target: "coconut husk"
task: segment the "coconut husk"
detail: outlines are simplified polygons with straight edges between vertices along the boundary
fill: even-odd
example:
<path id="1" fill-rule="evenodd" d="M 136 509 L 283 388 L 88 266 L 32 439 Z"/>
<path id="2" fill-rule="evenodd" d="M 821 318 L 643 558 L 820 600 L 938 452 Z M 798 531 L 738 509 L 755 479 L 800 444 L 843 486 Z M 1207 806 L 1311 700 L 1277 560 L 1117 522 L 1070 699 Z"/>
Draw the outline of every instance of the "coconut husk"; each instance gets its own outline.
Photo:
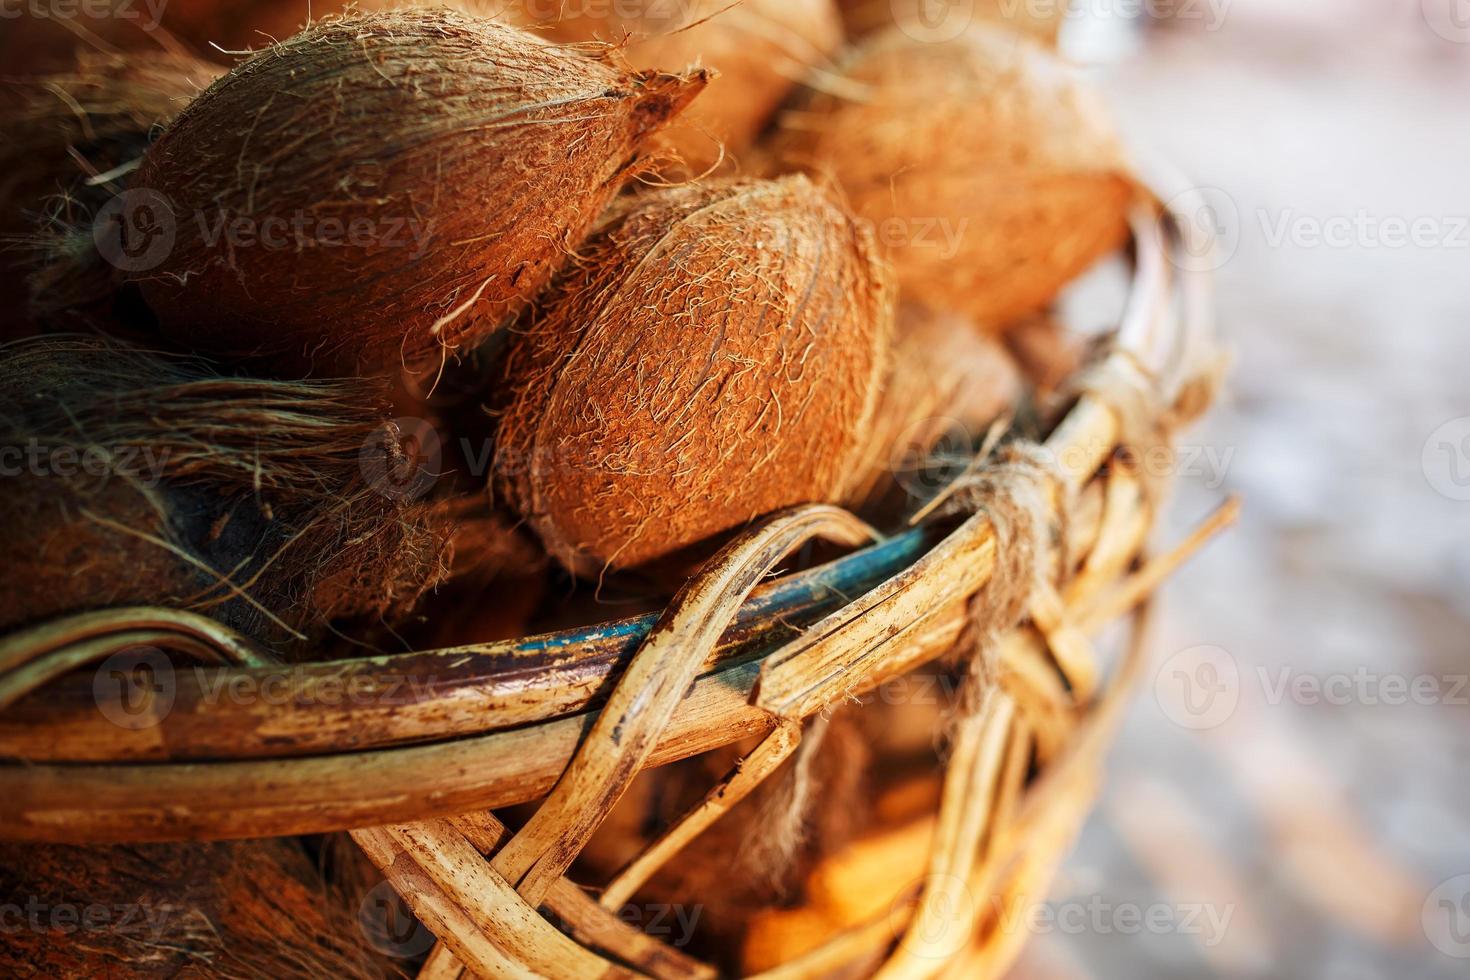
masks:
<path id="1" fill-rule="evenodd" d="M 876 518 L 897 511 L 912 513 L 955 477 L 954 467 L 966 465 L 994 422 L 1013 412 L 1022 395 L 1022 380 L 1017 365 L 1005 347 L 959 315 L 934 312 L 910 303 L 900 306 L 893 355 L 861 468 L 862 476 L 854 485 L 849 500 L 858 511 Z"/>
<path id="2" fill-rule="evenodd" d="M 217 76 L 221 69 L 185 54 L 158 50 L 117 55 L 83 52 L 67 70 L 12 83 L 0 108 L 0 244 L 5 338 L 15 337 L 35 319 L 54 326 L 106 322 L 117 291 L 115 256 L 99 254 L 93 229 L 108 204 L 122 191 L 128 174 L 137 166 L 154 135 Z"/>
<path id="3" fill-rule="evenodd" d="M 891 332 L 890 291 L 870 238 L 830 195 L 800 176 L 774 181 L 725 181 L 648 193 L 623 205 L 521 329 L 526 334 L 506 358 L 506 389 L 513 393 L 502 420 L 496 458 L 496 486 L 559 561 L 580 575 L 684 558 L 753 518 L 799 502 L 841 500 L 871 425 Z"/>
<path id="4" fill-rule="evenodd" d="M 1122 147 L 1098 98 L 1058 57 L 1013 32 L 977 24 L 951 40 L 930 43 L 893 28 L 874 34 L 851 52 L 835 83 L 829 78 L 781 115 L 770 149 L 779 166 L 829 174 L 841 185 L 858 215 L 873 223 L 907 299 L 962 312 L 997 332 L 1019 317 L 1046 307 L 1068 282 L 1125 241 L 1135 188 Z"/>
<path id="5" fill-rule="evenodd" d="M 297 842 L 289 838 L 264 841 L 99 847 L 0 844 L 0 902 L 20 910 L 21 923 L 7 922 L 5 942 L 0 944 L 0 971 L 10 977 L 80 977 L 315 978 L 319 977 L 374 978 L 395 975 L 370 950 L 350 908 L 336 901 Z"/>
<path id="6" fill-rule="evenodd" d="M 644 145 L 704 87 L 704 74 L 631 73 L 542 42 L 521 30 L 445 9 L 382 12 L 328 19 L 248 59 L 195 100 L 150 150 L 130 188 L 166 201 L 174 241 L 147 267 L 130 272 L 168 337 L 215 355 L 261 360 L 282 371 L 376 371 L 473 347 L 527 304 L 586 233 L 610 196 L 638 171 Z M 153 241 L 125 225 L 123 245 L 142 249 Z"/>
<path id="7" fill-rule="evenodd" d="M 546 594 L 549 559 L 534 536 L 512 518 L 491 508 L 483 493 L 444 501 L 436 505 L 436 516 L 451 528 L 449 540 L 449 572 L 445 583 L 424 599 L 412 620 L 397 630 L 412 649 L 443 649 L 512 639 L 529 635 L 531 621 Z"/>
<path id="8" fill-rule="evenodd" d="M 1041 1 L 1029 0 L 979 0 L 959 5 L 950 0 L 837 0 L 849 38 L 858 39 L 893 26 L 907 31 L 922 40 L 945 40 L 974 20 L 1007 27 L 1042 43 L 1055 45 L 1068 10 L 1068 0 Z"/>
<path id="9" fill-rule="evenodd" d="M 16 465 L 0 508 L 13 530 L 0 627 L 16 626 L 61 613 L 118 604 L 167 605 L 204 611 L 261 639 L 302 639 L 311 631 L 341 617 L 399 618 L 446 574 L 448 526 L 413 496 L 419 475 L 383 421 L 382 393 L 366 382 L 284 382 L 222 376 L 205 362 L 93 338 L 41 337 L 0 347 L 0 442 Z M 407 467 L 409 479 L 394 480 Z"/>
<path id="10" fill-rule="evenodd" d="M 672 154 L 686 173 L 700 174 L 728 159 L 733 170 L 740 156 L 750 147 L 796 82 L 814 68 L 829 65 L 842 43 L 842 25 L 832 0 L 748 0 L 734 5 L 728 0 L 696 0 L 665 4 L 508 4 L 504 15 L 559 43 L 606 42 L 634 68 L 677 71 L 706 67 L 718 73 L 708 88 L 657 140 L 657 145 Z"/>

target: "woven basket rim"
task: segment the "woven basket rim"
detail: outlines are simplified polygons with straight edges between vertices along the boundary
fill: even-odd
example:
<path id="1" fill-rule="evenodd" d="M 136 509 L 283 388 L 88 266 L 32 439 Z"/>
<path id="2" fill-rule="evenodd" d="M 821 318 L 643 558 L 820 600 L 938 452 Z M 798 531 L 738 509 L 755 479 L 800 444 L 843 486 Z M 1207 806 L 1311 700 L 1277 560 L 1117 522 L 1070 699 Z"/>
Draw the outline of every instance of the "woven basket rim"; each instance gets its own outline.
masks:
<path id="1" fill-rule="evenodd" d="M 220 838 L 317 832 L 442 815 L 533 800 L 549 788 L 600 711 L 592 695 L 616 680 L 625 661 L 654 627 L 656 614 L 496 644 L 285 667 L 267 665 L 237 635 L 189 614 L 137 609 L 120 636 L 136 636 L 142 626 L 171 626 L 179 631 L 186 651 L 212 647 L 232 664 L 210 669 L 209 678 L 224 686 L 285 671 L 310 683 L 348 673 L 376 692 L 440 659 L 484 658 L 496 677 L 524 690 L 568 684 L 568 696 L 529 711 L 498 715 L 482 696 L 471 728 L 454 707 L 491 676 L 469 669 L 459 685 L 412 704 L 447 708 L 454 724 L 416 726 L 388 717 L 380 739 L 351 731 L 352 707 L 297 726 L 314 736 L 297 743 L 272 729 L 280 711 L 245 712 L 262 737 L 196 757 L 168 730 L 95 729 L 89 749 L 68 755 L 65 720 L 99 715 L 95 691 L 74 681 L 37 687 L 19 712 L 0 712 L 0 745 L 23 765 L 0 765 L 0 837 L 60 841 Z M 1182 218 L 1196 202 L 1186 193 L 1165 208 L 1142 202 L 1133 215 L 1135 262 L 1129 303 L 1116 339 L 1117 351 L 1156 383 L 1167 403 L 1198 373 L 1214 349 L 1204 274 L 1170 262 L 1172 253 L 1196 230 Z M 941 560 L 950 577 L 947 594 L 972 594 L 984 585 L 994 563 L 994 546 L 979 516 L 952 528 L 922 527 L 765 587 L 745 608 L 747 629 L 758 639 L 783 617 L 821 607 L 815 596 L 834 582 L 875 581 L 819 621 L 817 629 L 886 588 L 895 596 Z M 770 730 L 775 714 L 806 717 L 823 703 L 786 691 L 790 703 L 774 704 L 769 670 L 793 644 L 778 644 L 753 657 L 728 656 L 742 641 L 737 635 L 704 670 L 650 761 L 657 765 Z M 1081 483 L 1111 454 L 1118 420 L 1086 400 L 1061 427 L 1093 426 L 1103 447 Z M 119 610 L 67 618 L 62 647 L 87 646 Z M 55 623 L 0 639 L 0 668 L 11 666 L 24 646 Z M 186 718 L 196 732 L 216 722 L 215 707 L 195 698 L 173 723 Z M 257 780 L 273 788 L 272 803 L 245 804 L 238 789 Z M 366 780 L 394 780 L 401 804 L 390 807 Z M 455 788 L 437 788 L 429 775 L 457 769 L 463 777 Z M 921 660 L 899 660 L 888 666 L 910 670 Z M 1178 301 L 1187 313 L 1174 322 L 1169 309 Z M 37 750 L 55 734 L 60 751 Z M 292 804 L 276 807 L 287 785 Z M 13 750 L 20 742 L 34 747 L 27 754 Z"/>

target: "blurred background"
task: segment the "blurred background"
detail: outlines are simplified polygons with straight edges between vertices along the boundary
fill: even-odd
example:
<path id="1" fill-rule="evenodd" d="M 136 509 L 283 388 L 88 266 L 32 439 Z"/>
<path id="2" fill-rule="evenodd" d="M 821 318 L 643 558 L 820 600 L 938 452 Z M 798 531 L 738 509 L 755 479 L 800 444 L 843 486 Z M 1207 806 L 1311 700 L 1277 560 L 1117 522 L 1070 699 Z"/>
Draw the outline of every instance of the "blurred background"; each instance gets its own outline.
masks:
<path id="1" fill-rule="evenodd" d="M 1228 397 L 1206 423 L 1188 434 L 1173 514 L 1176 536 L 1231 491 L 1245 496 L 1245 519 L 1166 587 L 1154 646 L 1156 675 L 1131 714 L 1098 809 L 1050 898 L 1056 924 L 1039 928 L 1015 977 L 1462 977 L 1470 973 L 1470 686 L 1470 181 L 1470 5 L 1449 0 L 1223 0 L 1135 5 L 1084 1 L 1062 34 L 1066 53 L 1091 67 L 1136 146 L 1183 170 L 1209 203 L 1195 218 L 1220 236 L 1216 305 L 1234 359 Z"/>
<path id="2" fill-rule="evenodd" d="M 1465 977 L 1470 970 L 1470 556 L 1470 98 L 1470 0 L 1074 0 L 1060 43 L 1102 86 L 1143 161 L 1168 160 L 1206 200 L 1193 219 L 1219 236 L 1217 313 L 1234 358 L 1227 399 L 1205 424 L 1184 435 L 1181 478 L 1165 540 L 1175 540 L 1233 492 L 1245 498 L 1245 519 L 1167 585 L 1154 640 L 1155 668 L 1115 749 L 1103 798 L 1047 902 L 1047 913 L 1019 926 L 1035 933 L 1013 976 L 1041 978 Z M 14 4 L 4 6 L 12 30 L 0 35 L 0 75 L 44 53 Z M 255 31 L 227 22 L 199 29 L 229 45 L 251 44 Z M 188 16 L 190 0 L 175 0 L 170 17 Z M 150 18 L 162 4 L 137 1 Z M 293 6 L 281 31 L 301 19 Z"/>

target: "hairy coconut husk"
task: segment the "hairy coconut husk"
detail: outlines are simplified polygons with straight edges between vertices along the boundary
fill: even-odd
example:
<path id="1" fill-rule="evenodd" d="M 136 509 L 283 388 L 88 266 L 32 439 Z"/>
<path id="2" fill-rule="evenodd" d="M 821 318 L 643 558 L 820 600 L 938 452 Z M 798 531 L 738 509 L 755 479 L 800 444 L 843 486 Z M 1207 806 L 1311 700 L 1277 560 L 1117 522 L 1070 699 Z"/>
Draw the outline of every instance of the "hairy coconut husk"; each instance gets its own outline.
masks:
<path id="1" fill-rule="evenodd" d="M 957 3 L 952 0 L 838 0 L 843 22 L 850 37 L 857 39 L 887 28 L 896 27 L 923 41 L 946 41 L 975 20 L 1008 27 L 1042 43 L 1055 45 L 1068 9 L 1068 0 L 975 0 L 969 3 Z"/>
<path id="2" fill-rule="evenodd" d="M 774 181 L 724 181 L 645 194 L 624 204 L 524 325 L 526 335 L 506 356 L 506 378 L 512 397 L 502 419 L 496 458 L 497 486 L 557 559 L 577 573 L 593 575 L 605 567 L 631 568 L 684 554 L 759 516 L 799 502 L 839 500 L 852 479 L 875 408 L 891 330 L 891 294 L 870 237 L 829 194 L 797 175 Z"/>
<path id="3" fill-rule="evenodd" d="M 131 190 L 163 197 L 172 216 L 165 228 L 124 228 L 124 241 L 138 252 L 156 248 L 155 266 L 132 272 L 167 335 L 212 354 L 271 360 L 284 368 L 377 368 L 475 344 L 526 304 L 580 240 L 612 193 L 634 172 L 640 150 L 704 85 L 704 75 L 631 74 L 539 41 L 524 31 L 441 9 L 385 12 L 325 21 L 249 59 L 197 98 L 146 155 Z"/>
<path id="4" fill-rule="evenodd" d="M 258 978 L 383 977 L 393 974 L 372 952 L 349 907 L 336 902 L 300 845 L 292 838 L 245 842 L 95 847 L 0 844 L 0 903 L 18 911 L 9 916 L 0 953 L 0 972 L 9 977 L 83 977 Z"/>
<path id="5" fill-rule="evenodd" d="M 439 649 L 518 638 L 531 632 L 529 625 L 546 592 L 549 560 L 539 541 L 514 519 L 491 508 L 484 493 L 445 500 L 436 505 L 436 516 L 451 528 L 449 572 L 446 582 L 424 601 L 411 620 L 397 630 L 412 649 Z"/>
<path id="6" fill-rule="evenodd" d="M 0 346 L 0 445 L 6 467 L 0 517 L 11 530 L 0 608 L 0 629 L 64 613 L 119 604 L 165 605 L 199 610 L 265 640 L 285 639 L 342 617 L 400 617 L 445 576 L 447 525 L 414 496 L 423 483 L 400 476 L 418 462 L 406 459 L 379 411 L 384 394 L 365 382 L 284 382 L 220 376 L 207 363 L 88 338 L 42 337 Z"/>
<path id="7" fill-rule="evenodd" d="M 6 338 L 36 319 L 47 321 L 106 314 L 116 293 L 116 268 L 96 248 L 93 225 L 106 205 L 122 191 L 126 177 L 141 159 L 153 135 L 221 72 L 216 67 L 187 55 L 159 50 L 117 55 L 83 53 L 69 70 L 12 83 L 0 111 L 0 280 Z"/>
<path id="8" fill-rule="evenodd" d="M 893 354 L 858 480 L 852 490 L 848 501 L 865 514 L 879 511 L 896 496 L 921 504 L 955 474 L 945 474 L 939 455 L 953 456 L 962 467 L 997 419 L 1012 411 L 1022 395 L 1022 379 L 1016 363 L 1000 342 L 979 332 L 968 319 L 906 303 L 900 306 Z"/>
<path id="9" fill-rule="evenodd" d="M 895 28 L 881 32 L 856 48 L 845 66 L 840 88 L 812 92 L 801 104 L 782 115 L 772 149 L 780 164 L 830 174 L 838 180 L 858 213 L 873 223 L 893 262 L 905 298 L 964 312 L 993 329 L 1048 304 L 1066 283 L 1124 241 L 1134 188 L 1120 145 L 1099 102 L 1068 67 L 1039 46 L 1005 30 L 978 26 L 945 43 L 924 43 Z"/>
<path id="10" fill-rule="evenodd" d="M 511 4 L 506 14 L 552 40 L 565 43 L 599 41 L 613 44 L 635 68 L 671 71 L 706 67 L 718 73 L 708 89 L 658 140 L 659 146 L 672 152 L 693 174 L 703 173 L 722 159 L 740 154 L 750 146 L 792 88 L 813 67 L 828 64 L 843 42 L 842 25 L 832 0 L 745 0 L 735 5 L 728 0 L 686 0 L 682 2 L 634 4 Z"/>

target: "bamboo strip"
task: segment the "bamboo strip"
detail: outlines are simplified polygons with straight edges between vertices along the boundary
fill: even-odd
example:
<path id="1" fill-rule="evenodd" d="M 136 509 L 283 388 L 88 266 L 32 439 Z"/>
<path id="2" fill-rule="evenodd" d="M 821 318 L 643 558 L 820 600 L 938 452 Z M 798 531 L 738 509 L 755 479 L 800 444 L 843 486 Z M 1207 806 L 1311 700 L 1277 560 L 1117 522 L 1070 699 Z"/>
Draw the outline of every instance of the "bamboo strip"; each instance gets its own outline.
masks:
<path id="1" fill-rule="evenodd" d="M 1085 632 L 1093 632 L 1123 615 L 1156 591 L 1164 581 L 1211 540 L 1238 521 L 1243 506 L 1239 497 L 1231 497 L 1190 533 L 1188 537 L 1162 556 L 1148 563 L 1135 574 L 1116 584 L 1104 594 L 1091 599 L 1078 616 L 1079 627 Z"/>
<path id="2" fill-rule="evenodd" d="M 976 515 L 911 568 L 808 629 L 804 635 L 763 661 L 756 705 L 780 717 L 804 717 L 863 688 L 888 665 L 885 658 L 892 652 L 894 637 L 926 618 L 931 611 L 975 594 L 988 581 L 995 562 L 995 534 L 988 517 Z"/>
<path id="3" fill-rule="evenodd" d="M 1097 687 L 1099 669 L 1085 636 L 1071 624 L 1069 615 L 1055 589 L 1045 582 L 1035 583 L 1028 609 L 1033 625 L 1043 636 L 1055 662 L 1066 679 L 1074 701 L 1083 705 L 1092 699 Z"/>
<path id="4" fill-rule="evenodd" d="M 532 974 L 522 968 L 479 931 L 474 921 L 458 903 L 419 871 L 386 829 L 353 831 L 352 837 L 409 904 L 415 915 L 438 937 L 453 936 L 454 952 L 461 962 L 471 965 L 480 977 L 533 978 Z"/>
<path id="5" fill-rule="evenodd" d="M 917 912 L 893 953 L 877 975 L 882 980 L 917 980 L 931 976 L 967 942 L 981 913 L 967 883 L 992 816 L 1014 715 L 1014 704 L 1003 694 L 991 693 L 981 711 L 963 722 L 957 734 L 954 753 L 948 768 L 938 830 Z"/>
<path id="6" fill-rule="evenodd" d="M 0 712 L 8 708 L 31 691 L 76 669 L 107 658 L 113 654 L 139 648 L 153 647 L 172 648 L 206 662 L 217 662 L 220 652 L 214 648 L 193 638 L 167 631 L 151 630 L 128 630 L 112 635 L 84 640 L 66 647 L 50 651 L 0 674 Z"/>
<path id="7" fill-rule="evenodd" d="M 682 588 L 643 645 L 550 796 L 514 838 L 494 857 L 492 864 L 532 906 L 537 905 L 551 884 L 564 872 L 646 762 L 704 660 L 755 585 L 793 550 L 818 537 L 853 547 L 874 536 L 871 529 L 844 510 L 821 505 L 798 508 L 738 537 L 718 554 L 701 573 Z"/>
<path id="8" fill-rule="evenodd" d="M 608 954 L 659 980 L 708 980 L 715 975 L 712 968 L 653 938 L 618 918 L 616 910 L 603 908 L 580 887 L 562 877 L 547 893 L 545 906 L 579 942 Z M 510 836 L 508 829 L 489 812 L 477 811 L 451 818 L 450 823 L 482 854 L 488 855 L 499 849 Z M 452 959 L 452 953 L 437 947 L 430 960 Z"/>
<path id="9" fill-rule="evenodd" d="M 1105 480 L 1098 481 L 1104 489 L 1103 511 L 1096 541 L 1078 573 L 1063 589 L 1063 601 L 1068 608 L 1075 610 L 1085 596 L 1094 595 L 1117 578 L 1138 553 L 1149 527 L 1148 512 L 1144 504 L 1142 484 L 1133 469 L 1120 463 L 1112 467 Z"/>
<path id="10" fill-rule="evenodd" d="M 386 833 L 434 885 L 465 909 L 477 934 L 485 936 L 511 960 L 524 966 L 531 976 L 570 980 L 588 977 L 622 978 L 635 975 L 588 950 L 555 928 L 515 892 L 513 888 L 453 826 L 445 821 L 427 821 L 418 824 L 386 828 Z M 459 955 L 460 937 L 452 932 L 439 936 Z M 403 895 L 412 904 L 412 894 Z"/>
<path id="11" fill-rule="evenodd" d="M 121 609 L 105 609 L 76 615 L 57 622 L 46 623 L 17 632 L 0 639 L 0 672 L 8 672 L 53 652 L 93 639 L 133 631 L 150 631 L 176 633 L 220 651 L 220 658 L 225 662 L 258 667 L 271 665 L 275 661 L 237 633 L 207 617 L 183 610 L 148 607 L 134 607 Z"/>
<path id="12" fill-rule="evenodd" d="M 758 786 L 795 751 L 801 741 L 801 725 L 799 721 L 782 721 L 761 743 L 738 763 L 734 771 L 721 780 L 699 803 L 642 852 L 609 883 L 599 903 L 607 909 L 618 909 L 650 878 L 675 855 Z"/>
<path id="13" fill-rule="evenodd" d="M 504 642 L 353 660 L 238 669 L 201 668 L 174 672 L 174 710 L 148 730 L 121 730 L 100 713 L 90 677 L 62 679 L 0 713 L 0 757 L 42 762 L 201 760 L 302 756 L 440 740 L 525 726 L 581 713 L 600 705 L 658 618 L 653 614 L 606 623 L 593 628 Z M 771 650 L 803 626 L 904 569 L 944 536 L 944 528 L 930 527 L 904 534 L 838 561 L 758 587 L 701 671 L 714 671 Z"/>

